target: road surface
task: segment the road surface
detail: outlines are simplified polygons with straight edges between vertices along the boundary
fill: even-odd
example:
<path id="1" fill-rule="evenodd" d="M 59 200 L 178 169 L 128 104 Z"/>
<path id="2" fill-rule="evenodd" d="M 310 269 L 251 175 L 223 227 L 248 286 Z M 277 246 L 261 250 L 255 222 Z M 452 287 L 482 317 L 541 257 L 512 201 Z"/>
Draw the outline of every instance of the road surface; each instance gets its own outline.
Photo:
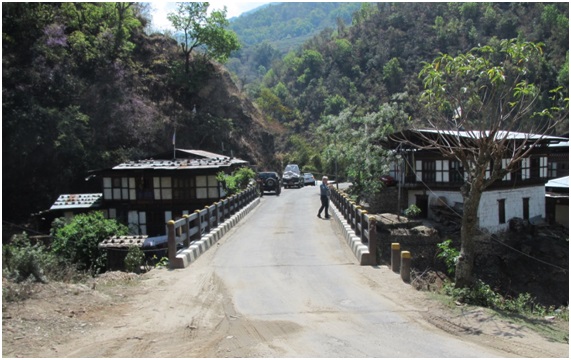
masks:
<path id="1" fill-rule="evenodd" d="M 319 187 L 284 189 L 280 196 L 266 193 L 258 206 L 202 256 L 185 269 L 152 271 L 136 298 L 117 304 L 114 311 L 98 321 L 87 335 L 53 347 L 51 355 L 61 357 L 362 357 L 506 357 L 502 351 L 483 347 L 443 331 L 420 320 L 419 313 L 430 311 L 426 307 L 411 306 L 406 298 L 417 293 L 385 267 L 359 266 L 332 220 L 320 219 L 316 215 L 320 205 Z"/>

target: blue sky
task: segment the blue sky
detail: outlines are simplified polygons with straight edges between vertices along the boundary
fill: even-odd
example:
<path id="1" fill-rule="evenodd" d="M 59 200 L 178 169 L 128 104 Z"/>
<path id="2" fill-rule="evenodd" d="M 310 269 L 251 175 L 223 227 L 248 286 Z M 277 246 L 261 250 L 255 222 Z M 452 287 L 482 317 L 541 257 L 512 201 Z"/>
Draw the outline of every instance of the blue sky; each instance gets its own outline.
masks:
<path id="1" fill-rule="evenodd" d="M 230 18 L 238 16 L 243 13 L 271 2 L 248 2 L 237 0 L 232 1 L 209 1 L 210 5 L 209 9 L 222 9 L 225 5 L 227 8 L 227 18 Z M 167 14 L 176 10 L 176 2 L 164 2 L 160 1 L 158 2 L 151 2 L 151 6 L 153 9 L 152 13 L 153 17 L 152 23 L 152 27 L 159 30 L 170 29 L 171 27 L 170 23 L 167 19 Z"/>

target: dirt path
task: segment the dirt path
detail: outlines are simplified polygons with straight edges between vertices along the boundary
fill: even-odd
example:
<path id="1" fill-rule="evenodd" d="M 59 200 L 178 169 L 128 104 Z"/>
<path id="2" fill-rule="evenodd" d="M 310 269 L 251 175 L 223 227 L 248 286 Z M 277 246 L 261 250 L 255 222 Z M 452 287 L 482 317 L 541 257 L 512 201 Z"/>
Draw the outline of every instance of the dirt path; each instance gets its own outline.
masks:
<path id="1" fill-rule="evenodd" d="M 183 270 L 171 271 L 164 269 L 155 269 L 144 275 L 111 273 L 96 281 L 94 288 L 81 285 L 46 285 L 30 299 L 20 304 L 3 304 L 2 357 L 245 357 L 288 357 L 292 354 L 283 354 L 275 345 L 302 330 L 295 323 L 254 321 L 241 317 L 235 310 L 221 283 L 212 273 L 195 266 Z M 398 303 L 403 308 L 402 312 L 423 327 L 444 330 L 456 338 L 500 351 L 507 357 L 569 358 L 569 344 L 551 342 L 523 327 L 489 314 L 484 309 L 474 308 L 448 309 L 402 282 L 388 268 L 362 267 L 362 273 L 373 287 L 391 287 L 386 293 L 389 299 Z M 186 300 L 193 304 L 181 312 L 177 306 Z M 187 280 L 191 272 L 193 281 L 189 284 Z"/>

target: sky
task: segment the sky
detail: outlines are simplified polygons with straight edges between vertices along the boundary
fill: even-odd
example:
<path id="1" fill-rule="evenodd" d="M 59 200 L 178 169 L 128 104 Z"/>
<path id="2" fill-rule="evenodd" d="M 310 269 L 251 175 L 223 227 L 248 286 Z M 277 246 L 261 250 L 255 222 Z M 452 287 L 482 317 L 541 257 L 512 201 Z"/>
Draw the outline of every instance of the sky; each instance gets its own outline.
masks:
<path id="1" fill-rule="evenodd" d="M 214 9 L 221 10 L 225 5 L 227 9 L 227 18 L 237 17 L 243 13 L 268 3 L 270 2 L 248 2 L 237 0 L 228 0 L 226 1 L 208 1 L 210 5 L 209 9 Z M 168 2 L 158 1 L 156 2 L 151 2 L 151 6 L 153 10 L 151 13 L 153 17 L 152 23 L 152 27 L 159 30 L 168 29 L 172 29 L 171 25 L 167 18 L 167 14 L 176 10 L 176 2 Z"/>

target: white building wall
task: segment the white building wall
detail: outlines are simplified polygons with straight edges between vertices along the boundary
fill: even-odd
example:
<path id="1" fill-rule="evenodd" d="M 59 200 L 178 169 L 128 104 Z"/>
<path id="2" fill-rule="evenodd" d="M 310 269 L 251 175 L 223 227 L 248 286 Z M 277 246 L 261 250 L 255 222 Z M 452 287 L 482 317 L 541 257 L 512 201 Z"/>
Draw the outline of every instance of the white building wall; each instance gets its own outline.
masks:
<path id="1" fill-rule="evenodd" d="M 515 217 L 523 218 L 523 198 L 529 198 L 529 218 L 540 217 L 545 218 L 545 186 L 535 186 L 533 187 L 488 191 L 484 192 L 481 199 L 478 216 L 480 221 L 480 227 L 494 233 L 500 231 L 507 230 L 509 225 L 509 220 Z M 505 199 L 505 224 L 499 224 L 499 211 L 498 200 Z"/>
<path id="2" fill-rule="evenodd" d="M 493 233 L 508 229 L 510 219 L 516 217 L 523 218 L 523 198 L 529 198 L 529 218 L 539 217 L 545 218 L 545 186 L 534 186 L 524 188 L 510 189 L 487 191 L 482 194 L 478 215 L 479 219 L 479 227 Z M 457 203 L 463 203 L 463 199 L 460 192 L 448 191 L 435 191 L 429 193 L 429 205 L 436 204 L 441 196 L 445 198 L 448 206 L 453 207 Z M 499 210 L 498 199 L 505 199 L 505 224 L 499 224 Z M 416 195 L 422 195 L 426 193 L 421 190 L 416 191 L 409 191 L 407 198 L 407 207 L 416 203 Z M 428 218 L 432 216 L 430 209 L 428 209 Z"/>

